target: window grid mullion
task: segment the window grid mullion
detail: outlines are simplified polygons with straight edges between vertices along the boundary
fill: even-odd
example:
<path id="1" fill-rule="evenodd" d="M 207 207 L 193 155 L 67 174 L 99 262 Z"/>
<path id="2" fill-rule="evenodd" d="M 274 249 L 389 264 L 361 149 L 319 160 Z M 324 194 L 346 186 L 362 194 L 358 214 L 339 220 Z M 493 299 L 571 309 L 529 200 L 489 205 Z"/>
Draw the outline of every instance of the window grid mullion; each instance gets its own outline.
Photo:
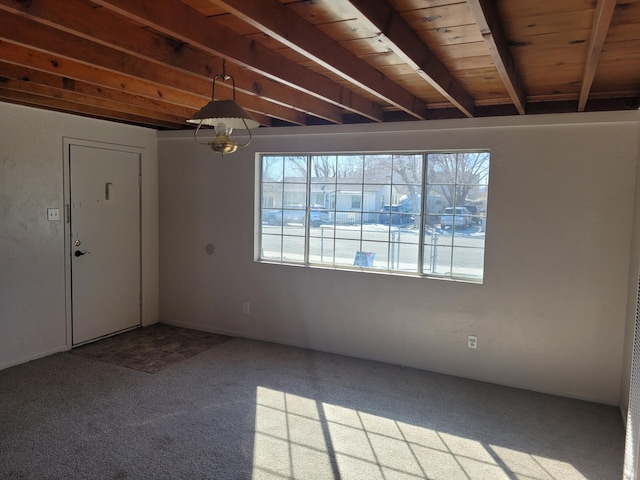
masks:
<path id="1" fill-rule="evenodd" d="M 360 181 L 361 189 L 361 193 L 360 208 L 358 213 L 360 220 L 359 236 L 360 238 L 360 251 L 363 251 L 363 233 L 364 223 L 363 219 L 364 213 L 363 214 L 364 202 L 364 193 L 365 173 L 366 165 L 365 161 L 366 159 L 366 155 L 362 155 L 362 165 Z"/>
<path id="2" fill-rule="evenodd" d="M 419 244 L 418 255 L 417 274 L 424 275 L 424 252 L 425 220 L 428 213 L 427 208 L 428 203 L 427 192 L 428 175 L 427 170 L 427 154 L 423 152 L 422 159 L 421 197 L 420 209 L 418 217 L 420 224 L 419 228 L 418 243 Z"/>
<path id="3" fill-rule="evenodd" d="M 285 194 L 285 184 L 286 186 L 285 179 L 286 181 L 285 174 L 284 158 L 283 156 L 282 180 L 281 203 L 280 210 L 281 208 L 281 218 L 280 235 L 281 239 L 280 244 L 280 262 L 282 263 L 284 260 L 284 220 L 282 216 L 283 214 L 282 208 L 283 210 L 285 202 L 284 196 Z"/>
<path id="4" fill-rule="evenodd" d="M 479 268 L 466 263 L 468 262 L 467 253 L 456 255 L 460 250 L 485 252 L 484 237 L 481 243 L 457 245 L 456 240 L 456 234 L 460 231 L 465 237 L 470 236 L 466 229 L 460 230 L 456 225 L 456 217 L 463 215 L 455 209 L 466 204 L 466 196 L 459 198 L 460 180 L 465 180 L 465 185 L 470 184 L 474 187 L 475 196 L 469 197 L 473 203 L 478 196 L 477 191 L 484 191 L 485 198 L 487 185 L 468 181 L 476 178 L 472 175 L 481 175 L 472 172 L 461 178 L 460 162 L 464 162 L 466 153 L 458 152 L 448 152 L 443 154 L 453 160 L 446 169 L 454 179 L 453 184 L 448 184 L 454 189 L 451 193 L 452 212 L 453 223 L 450 230 L 451 236 L 448 266 L 449 273 L 445 276 L 455 279 L 475 278 L 478 274 L 469 268 Z M 429 186 L 430 181 L 441 181 L 439 173 L 432 180 L 429 170 L 430 152 L 421 152 L 420 157 L 422 166 L 420 192 L 421 197 L 419 208 L 411 208 L 420 223 L 417 231 L 401 230 L 410 233 L 414 237 L 417 232 L 417 252 L 411 255 L 417 261 L 415 272 L 421 276 L 442 276 L 433 274 L 435 270 L 431 264 L 429 268 L 430 274 L 425 272 L 426 248 L 425 244 L 427 232 L 426 220 L 430 211 Z M 387 253 L 386 266 L 380 265 L 377 271 L 384 271 L 393 274 L 403 270 L 400 266 L 400 242 L 393 229 L 393 200 L 396 187 L 394 172 L 396 168 L 405 168 L 404 164 L 398 164 L 397 154 L 393 153 L 371 154 L 390 156 L 391 164 L 390 177 L 387 184 L 389 189 L 389 220 L 385 234 L 387 246 Z M 264 157 L 261 157 L 259 173 L 260 177 L 259 193 L 260 197 L 260 223 L 257 230 L 260 239 L 258 259 L 270 261 L 264 258 L 264 244 L 265 228 L 262 221 L 265 206 L 266 206 L 264 195 L 272 195 L 279 190 L 281 214 L 283 213 L 285 195 L 287 191 L 286 166 L 283 158 L 282 179 L 278 190 L 274 190 L 272 185 L 267 192 L 262 177 L 264 170 Z M 311 253 L 311 237 L 312 173 L 312 162 L 313 154 L 306 154 L 305 190 L 306 194 L 306 199 L 304 211 L 304 227 L 303 264 L 307 266 L 311 265 L 310 259 Z M 360 220 L 357 229 L 357 241 L 360 251 L 367 250 L 364 244 L 365 228 L 365 210 L 369 211 L 369 198 L 365 199 L 367 190 L 365 154 L 361 154 L 362 169 L 359 173 L 360 179 L 360 192 L 359 208 L 353 210 Z M 338 200 L 337 195 L 339 180 L 339 172 L 338 157 L 336 157 L 336 169 L 334 181 L 334 204 L 331 210 L 333 217 L 333 226 L 331 264 L 336 267 L 336 250 L 339 245 L 336 229 L 337 222 Z M 279 248 L 280 263 L 285 263 L 285 252 L 288 248 L 284 239 L 290 236 L 285 233 L 284 218 L 281 217 L 280 230 L 272 232 L 268 231 L 268 236 L 280 237 Z M 383 245 L 382 239 L 378 240 L 375 235 L 371 236 L 367 234 L 369 243 Z M 348 266 L 344 264 L 345 245 L 342 244 L 340 269 Z M 434 214 L 441 213 L 435 202 Z M 479 271 L 482 279 L 483 268 L 481 264 Z M 355 180 L 352 167 L 349 174 Z M 454 268 L 458 268 L 459 275 L 454 273 Z M 299 237 L 292 232 L 291 238 Z M 352 201 L 349 210 L 352 210 L 354 206 Z M 489 165 L 487 161 L 486 172 L 488 172 Z M 351 234 L 349 236 L 343 238 L 354 238 Z M 359 270 L 368 270 L 360 266 Z M 378 201 L 376 196 L 374 208 Z M 269 245 L 274 246 L 269 239 Z M 401 225 L 397 227 L 400 232 Z M 349 179 L 345 177 L 347 184 Z M 438 246 L 432 245 L 432 249 Z"/>
<path id="5" fill-rule="evenodd" d="M 306 158 L 306 200 L 305 205 L 304 230 L 305 234 L 304 243 L 304 264 L 309 266 L 310 235 L 311 213 L 310 207 L 311 203 L 310 197 L 311 195 L 311 155 L 307 155 Z"/>

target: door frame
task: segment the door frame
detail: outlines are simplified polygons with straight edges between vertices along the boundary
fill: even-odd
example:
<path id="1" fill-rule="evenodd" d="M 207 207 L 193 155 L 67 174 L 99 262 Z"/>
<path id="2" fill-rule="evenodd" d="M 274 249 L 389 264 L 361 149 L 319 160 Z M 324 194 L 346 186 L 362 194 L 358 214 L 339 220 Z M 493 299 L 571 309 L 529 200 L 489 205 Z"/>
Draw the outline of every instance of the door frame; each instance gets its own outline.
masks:
<path id="1" fill-rule="evenodd" d="M 71 211 L 70 204 L 71 200 L 70 151 L 72 145 L 126 152 L 139 155 L 139 173 L 140 177 L 139 192 L 140 207 L 139 211 L 140 239 L 140 295 L 141 299 L 140 310 L 140 321 L 138 327 L 144 325 L 143 316 L 144 300 L 143 280 L 144 276 L 143 253 L 143 226 L 142 221 L 143 213 L 142 182 L 144 169 L 143 164 L 144 159 L 143 154 L 145 148 L 133 146 L 67 137 L 63 137 L 63 189 L 64 207 L 61 213 L 64 227 L 64 237 L 65 289 L 66 343 L 69 348 L 80 345 L 73 345 L 72 335 L 73 331 L 72 318 L 73 313 L 72 292 L 72 264 L 71 257 L 72 253 L 71 242 L 70 217 Z"/>

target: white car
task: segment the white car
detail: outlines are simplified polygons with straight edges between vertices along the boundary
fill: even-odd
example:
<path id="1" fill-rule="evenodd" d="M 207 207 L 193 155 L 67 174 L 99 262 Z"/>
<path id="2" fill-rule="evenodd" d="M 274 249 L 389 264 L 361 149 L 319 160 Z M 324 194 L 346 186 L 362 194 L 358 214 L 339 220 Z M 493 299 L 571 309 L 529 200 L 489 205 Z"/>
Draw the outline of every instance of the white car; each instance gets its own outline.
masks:
<path id="1" fill-rule="evenodd" d="M 450 228 L 455 226 L 457 228 L 467 228 L 471 225 L 473 220 L 468 210 L 464 207 L 446 207 L 441 217 L 440 224 L 442 229 Z"/>

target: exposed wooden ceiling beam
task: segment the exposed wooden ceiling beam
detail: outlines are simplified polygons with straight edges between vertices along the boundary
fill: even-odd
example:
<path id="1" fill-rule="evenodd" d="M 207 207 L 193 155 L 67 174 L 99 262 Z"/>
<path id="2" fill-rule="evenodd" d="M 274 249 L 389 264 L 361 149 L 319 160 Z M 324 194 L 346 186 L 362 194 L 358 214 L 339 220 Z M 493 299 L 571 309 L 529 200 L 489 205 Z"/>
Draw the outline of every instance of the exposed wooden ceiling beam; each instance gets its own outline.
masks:
<path id="1" fill-rule="evenodd" d="M 403 18 L 386 0 L 331 0 L 338 4 L 356 9 L 360 15 L 359 20 L 369 23 L 369 28 L 379 32 L 379 37 L 393 52 L 399 56 L 426 81 L 457 108 L 470 118 L 474 115 L 474 100 L 447 69 L 424 43 L 417 34 Z"/>
<path id="2" fill-rule="evenodd" d="M 151 118 L 178 125 L 185 125 L 187 117 L 175 115 L 168 112 L 160 112 L 135 105 L 119 102 L 115 102 L 109 99 L 97 97 L 89 93 L 82 93 L 75 90 L 74 81 L 66 81 L 60 88 L 20 79 L 19 80 L 2 77 L 1 85 L 6 89 L 19 91 L 39 96 L 44 97 L 67 101 L 66 102 L 97 107 L 106 110 L 135 115 L 142 118 Z"/>
<path id="3" fill-rule="evenodd" d="M 0 82 L 7 88 L 19 88 L 29 92 L 29 87 L 35 85 L 49 87 L 45 90 L 31 91 L 36 95 L 46 96 L 45 91 L 59 99 L 64 99 L 63 93 L 74 93 L 87 96 L 81 98 L 83 104 L 96 106 L 108 110 L 127 112 L 132 108 L 142 110 L 147 110 L 146 115 L 150 118 L 163 119 L 163 115 L 169 117 L 164 120 L 174 121 L 180 119 L 180 127 L 185 128 L 191 127 L 184 123 L 203 103 L 199 98 L 194 106 L 185 106 L 163 102 L 116 88 L 112 88 L 60 75 L 61 72 L 51 73 L 21 65 L 0 61 Z M 255 119 L 262 125 L 271 125 L 271 118 L 256 112 L 251 112 Z M 140 116 L 140 111 L 132 111 L 136 115 Z M 25 82 L 17 84 L 16 81 Z M 71 98 L 65 98 L 72 102 Z M 157 112 L 156 116 L 151 112 Z M 105 108 L 108 103 L 109 109 Z M 0 59 L 4 58 L 0 54 Z"/>
<path id="4" fill-rule="evenodd" d="M 320 30 L 315 28 L 293 11 L 277 0 L 262 0 L 258 2 L 251 0 L 209 0 L 213 3 L 223 8 L 242 20 L 323 67 L 386 102 L 418 119 L 426 119 L 426 104 L 406 90 L 387 78 L 380 72 L 353 54 Z"/>
<path id="5" fill-rule="evenodd" d="M 517 110 L 521 115 L 525 114 L 526 97 L 520 76 L 517 71 L 515 62 L 509 50 L 509 44 L 500 19 L 495 0 L 466 0 L 474 17 L 497 70 Z"/>
<path id="6" fill-rule="evenodd" d="M 44 24 L 104 45 L 110 46 L 132 55 L 162 64 L 166 64 L 205 78 L 211 78 L 220 64 L 214 66 L 211 56 L 184 45 L 179 45 L 165 37 L 123 22 L 101 9 L 91 8 L 88 4 L 74 0 L 32 0 L 27 3 L 16 0 L 0 0 L 0 8 L 26 17 Z M 339 108 L 326 102 L 245 70 L 229 68 L 228 73 L 234 76 L 238 90 L 248 94 L 252 94 L 286 107 L 298 110 L 334 123 L 342 123 L 342 114 Z"/>
<path id="7" fill-rule="evenodd" d="M 616 5 L 616 0 L 598 0 L 594 14 L 594 18 L 589 47 L 584 73 L 582 81 L 578 106 L 578 111 L 584 111 L 595 75 L 602 50 Z"/>
<path id="8" fill-rule="evenodd" d="M 55 89 L 97 97 L 104 101 L 114 102 L 114 106 L 122 104 L 126 107 L 131 106 L 157 112 L 161 114 L 168 114 L 185 120 L 193 115 L 195 109 L 188 107 L 161 102 L 120 90 L 105 87 L 78 80 L 41 71 L 24 66 L 17 65 L 0 61 L 0 78 L 18 80 L 34 85 L 41 85 Z"/>
<path id="9" fill-rule="evenodd" d="M 0 98 L 1 100 L 22 105 L 80 115 L 96 118 L 105 119 L 127 123 L 133 123 L 138 125 L 173 130 L 181 128 L 182 125 L 148 117 L 142 117 L 127 113 L 120 112 L 105 108 L 97 107 L 80 103 L 71 103 L 68 101 L 50 97 L 4 88 L 0 83 Z"/>
<path id="10" fill-rule="evenodd" d="M 46 52 L 54 53 L 64 58 L 96 66 L 109 71 L 103 74 L 114 76 L 123 84 L 127 83 L 132 77 L 145 79 L 157 84 L 159 88 L 169 85 L 173 88 L 189 93 L 196 93 L 202 96 L 203 100 L 191 108 L 199 109 L 210 98 L 211 80 L 195 77 L 187 73 L 163 66 L 96 43 L 33 21 L 23 17 L 12 16 L 7 12 L 0 10 L 0 24 L 4 25 L 0 32 L 0 39 L 26 46 L 34 47 Z M 237 97 L 246 109 L 252 112 L 268 114 L 291 123 L 302 125 L 306 123 L 305 113 L 276 104 L 265 105 L 269 102 L 259 97 L 238 92 Z M 221 97 L 231 97 L 231 92 L 227 88 Z"/>
<path id="11" fill-rule="evenodd" d="M 6 41 L 0 41 L 0 58 L 6 62 L 73 79 L 137 95 L 159 103 L 166 103 L 196 108 L 206 102 L 208 97 L 186 92 L 141 79 L 119 75 L 115 75 L 111 72 L 92 65 L 89 65 L 48 52 L 41 51 Z"/>
<path id="12" fill-rule="evenodd" d="M 212 55 L 224 57 L 244 67 L 301 91 L 307 93 L 375 121 L 382 121 L 382 110 L 381 106 L 315 72 L 308 69 L 265 47 L 238 34 L 214 19 L 205 16 L 177 0 L 166 0 L 159 2 L 152 0 L 140 0 L 133 2 L 126 0 L 93 0 L 98 4 L 137 23 L 150 27 L 166 35 L 191 45 Z"/>

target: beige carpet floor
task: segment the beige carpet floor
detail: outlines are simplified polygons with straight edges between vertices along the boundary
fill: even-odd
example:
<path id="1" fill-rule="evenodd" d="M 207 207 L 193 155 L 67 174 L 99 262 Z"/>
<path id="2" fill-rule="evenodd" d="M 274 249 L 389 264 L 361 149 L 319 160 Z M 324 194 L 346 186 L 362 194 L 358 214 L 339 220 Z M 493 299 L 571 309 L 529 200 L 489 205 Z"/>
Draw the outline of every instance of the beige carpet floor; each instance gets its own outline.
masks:
<path id="1" fill-rule="evenodd" d="M 619 408 L 558 397 L 385 364 L 238 338 L 216 344 L 215 340 L 199 353 L 167 365 L 153 374 L 77 353 L 62 353 L 0 371 L 0 479 L 75 480 L 148 480 L 418 480 L 621 480 L 624 434 Z"/>

